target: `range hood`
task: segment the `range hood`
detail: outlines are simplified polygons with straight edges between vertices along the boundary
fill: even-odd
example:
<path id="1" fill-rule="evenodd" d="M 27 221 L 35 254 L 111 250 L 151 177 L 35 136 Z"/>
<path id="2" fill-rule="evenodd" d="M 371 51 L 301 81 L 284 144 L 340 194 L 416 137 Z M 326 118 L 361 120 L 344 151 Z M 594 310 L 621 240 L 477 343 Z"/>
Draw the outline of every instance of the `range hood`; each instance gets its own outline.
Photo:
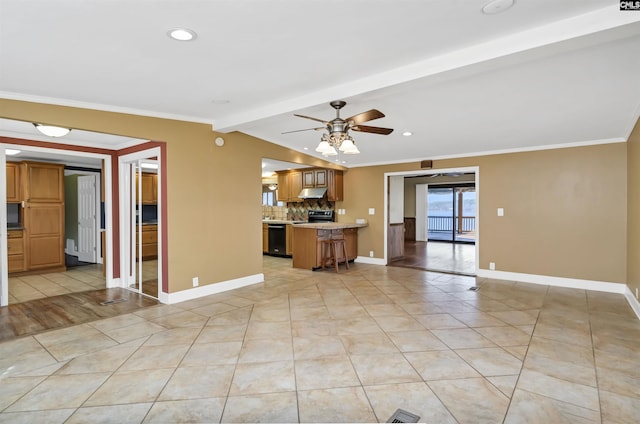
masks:
<path id="1" fill-rule="evenodd" d="M 309 199 L 317 199 L 322 198 L 325 194 L 327 190 L 327 188 L 306 188 L 302 190 L 298 196 L 298 198 Z"/>

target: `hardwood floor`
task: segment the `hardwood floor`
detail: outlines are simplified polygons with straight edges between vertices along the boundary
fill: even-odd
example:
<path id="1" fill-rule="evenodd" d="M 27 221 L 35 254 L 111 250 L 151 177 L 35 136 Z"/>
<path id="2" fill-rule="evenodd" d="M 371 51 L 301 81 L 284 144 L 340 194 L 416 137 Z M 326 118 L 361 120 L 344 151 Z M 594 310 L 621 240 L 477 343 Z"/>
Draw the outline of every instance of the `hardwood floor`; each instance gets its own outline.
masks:
<path id="1" fill-rule="evenodd" d="M 467 244 L 455 244 L 444 242 L 405 241 L 404 246 L 404 255 L 402 259 L 396 260 L 389 264 L 392 266 L 421 269 L 435 271 L 467 275 L 475 275 L 476 268 L 475 263 L 475 245 Z"/>
<path id="2" fill-rule="evenodd" d="M 157 301 L 121 288 L 113 288 L 65 294 L 13 304 L 0 308 L 0 342 L 4 342 L 15 338 L 34 334 L 53 329 L 57 329 L 132 312 L 148 306 L 157 305 Z M 117 301 L 110 304 L 102 305 L 101 303 L 108 301 Z M 128 299 L 125 301 L 118 301 L 121 299 Z"/>

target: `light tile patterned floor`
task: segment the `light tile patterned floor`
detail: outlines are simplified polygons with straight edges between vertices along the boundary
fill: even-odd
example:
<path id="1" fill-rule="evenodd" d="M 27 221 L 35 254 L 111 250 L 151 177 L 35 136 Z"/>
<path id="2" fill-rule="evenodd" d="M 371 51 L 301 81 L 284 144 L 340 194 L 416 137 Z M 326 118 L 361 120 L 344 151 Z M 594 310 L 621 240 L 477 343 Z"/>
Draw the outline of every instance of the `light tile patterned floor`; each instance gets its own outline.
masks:
<path id="1" fill-rule="evenodd" d="M 0 422 L 132 423 L 209 422 L 385 422 L 398 407 L 417 414 L 424 423 L 640 423 L 640 323 L 621 295 L 447 275 L 411 269 L 356 264 L 344 273 L 293 270 L 288 259 L 265 257 L 265 283 L 174 305 L 158 305 L 130 314 L 0 344 Z M 473 284 L 481 287 L 477 292 L 467 291 Z"/>

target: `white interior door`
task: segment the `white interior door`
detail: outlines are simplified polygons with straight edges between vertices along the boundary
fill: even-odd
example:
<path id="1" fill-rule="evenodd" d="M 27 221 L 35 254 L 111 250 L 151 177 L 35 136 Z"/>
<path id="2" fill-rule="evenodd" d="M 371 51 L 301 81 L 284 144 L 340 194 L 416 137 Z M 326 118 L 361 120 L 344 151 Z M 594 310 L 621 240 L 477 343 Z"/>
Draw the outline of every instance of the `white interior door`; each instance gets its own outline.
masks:
<path id="1" fill-rule="evenodd" d="M 96 179 L 96 175 L 78 176 L 78 260 L 84 262 L 96 263 L 97 259 L 97 216 Z"/>

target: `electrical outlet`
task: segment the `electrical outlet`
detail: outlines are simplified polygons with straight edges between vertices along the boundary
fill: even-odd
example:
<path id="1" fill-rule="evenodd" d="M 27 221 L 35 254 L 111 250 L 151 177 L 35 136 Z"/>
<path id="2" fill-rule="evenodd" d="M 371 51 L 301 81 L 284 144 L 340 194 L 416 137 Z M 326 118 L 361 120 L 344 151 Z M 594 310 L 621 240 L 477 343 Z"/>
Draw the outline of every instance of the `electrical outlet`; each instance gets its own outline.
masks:
<path id="1" fill-rule="evenodd" d="M 199 277 L 193 277 L 192 281 L 193 285 L 193 287 L 195 287 L 199 286 Z"/>
<path id="2" fill-rule="evenodd" d="M 368 210 L 369 215 L 375 215 L 375 208 L 369 208 L 369 212 Z"/>
<path id="3" fill-rule="evenodd" d="M 489 265 L 489 269 L 491 270 L 495 270 L 495 264 L 494 262 L 490 262 Z"/>
<path id="4" fill-rule="evenodd" d="M 373 250 L 369 252 L 369 256 L 372 257 L 374 257 L 374 251 Z"/>

